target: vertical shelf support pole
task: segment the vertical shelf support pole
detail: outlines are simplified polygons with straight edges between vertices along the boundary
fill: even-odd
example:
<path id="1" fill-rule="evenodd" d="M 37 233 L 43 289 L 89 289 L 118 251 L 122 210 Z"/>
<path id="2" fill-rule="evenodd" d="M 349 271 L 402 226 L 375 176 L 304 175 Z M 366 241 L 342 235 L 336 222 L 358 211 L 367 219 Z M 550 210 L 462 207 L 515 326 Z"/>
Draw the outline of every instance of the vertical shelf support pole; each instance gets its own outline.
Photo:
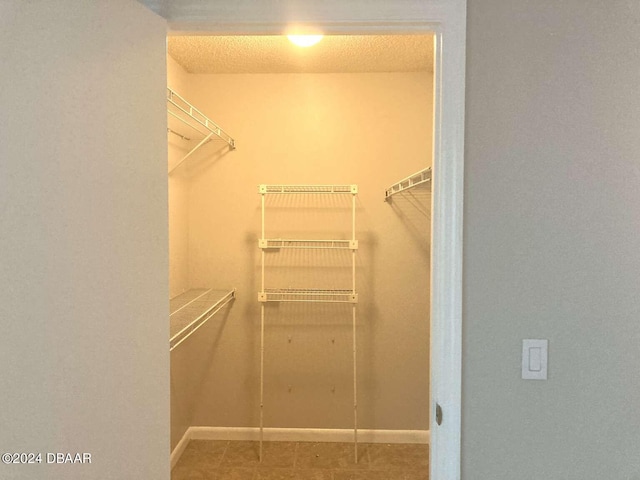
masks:
<path id="1" fill-rule="evenodd" d="M 265 303 L 261 302 L 261 323 L 260 368 L 260 433 L 259 456 L 259 461 L 263 462 L 263 440 L 264 418 L 264 335 L 265 313 Z M 264 242 L 265 234 L 265 195 L 264 191 L 261 195 L 261 238 Z M 261 248 L 261 292 L 264 292 L 265 286 L 265 250 Z"/>
<path id="2" fill-rule="evenodd" d="M 357 399 L 357 352 L 356 329 L 356 303 L 352 303 L 352 310 L 353 338 L 353 379 L 354 423 L 354 453 L 355 463 L 358 464 L 358 444 Z M 356 198 L 356 190 L 352 188 L 352 242 L 355 242 L 355 237 L 356 233 L 355 228 Z M 356 250 L 352 248 L 352 294 L 356 295 Z"/>

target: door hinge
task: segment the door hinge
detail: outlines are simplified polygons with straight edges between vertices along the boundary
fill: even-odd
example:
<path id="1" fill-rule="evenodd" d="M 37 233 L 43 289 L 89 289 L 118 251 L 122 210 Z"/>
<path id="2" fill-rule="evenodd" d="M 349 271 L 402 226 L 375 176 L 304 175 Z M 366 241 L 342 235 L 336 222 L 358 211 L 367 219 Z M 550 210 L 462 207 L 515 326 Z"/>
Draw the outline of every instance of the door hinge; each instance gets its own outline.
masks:
<path id="1" fill-rule="evenodd" d="M 436 407 L 435 412 L 436 422 L 439 426 L 442 424 L 443 418 L 443 411 L 441 406 L 437 403 L 436 402 Z"/>

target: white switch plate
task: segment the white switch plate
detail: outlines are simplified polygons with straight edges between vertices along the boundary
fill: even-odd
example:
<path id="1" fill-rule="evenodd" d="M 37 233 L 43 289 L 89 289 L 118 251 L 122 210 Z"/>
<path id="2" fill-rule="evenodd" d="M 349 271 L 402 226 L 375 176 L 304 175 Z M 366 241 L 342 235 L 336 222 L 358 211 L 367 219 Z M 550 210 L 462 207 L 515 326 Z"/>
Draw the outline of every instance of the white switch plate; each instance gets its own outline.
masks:
<path id="1" fill-rule="evenodd" d="M 522 352 L 522 379 L 533 380 L 547 380 L 548 349 L 548 339 L 523 339 Z"/>

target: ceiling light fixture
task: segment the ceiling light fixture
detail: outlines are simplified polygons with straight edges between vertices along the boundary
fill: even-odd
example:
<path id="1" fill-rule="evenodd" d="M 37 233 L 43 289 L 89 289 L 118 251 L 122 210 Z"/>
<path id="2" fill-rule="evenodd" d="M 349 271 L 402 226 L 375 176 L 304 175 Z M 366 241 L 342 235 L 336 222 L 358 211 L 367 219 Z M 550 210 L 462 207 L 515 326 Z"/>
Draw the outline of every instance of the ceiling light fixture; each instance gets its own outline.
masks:
<path id="1" fill-rule="evenodd" d="M 288 39 L 297 46 L 306 48 L 312 46 L 316 44 L 321 41 L 324 35 L 287 35 Z"/>

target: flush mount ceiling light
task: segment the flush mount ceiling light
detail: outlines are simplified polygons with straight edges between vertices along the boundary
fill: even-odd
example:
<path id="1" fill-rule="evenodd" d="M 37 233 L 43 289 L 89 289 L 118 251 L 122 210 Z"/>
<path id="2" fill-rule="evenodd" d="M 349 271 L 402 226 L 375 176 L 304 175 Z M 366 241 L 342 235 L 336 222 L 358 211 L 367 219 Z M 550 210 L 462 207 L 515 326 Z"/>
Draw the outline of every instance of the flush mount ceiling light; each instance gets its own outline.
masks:
<path id="1" fill-rule="evenodd" d="M 318 43 L 323 37 L 323 35 L 287 35 L 288 39 L 293 43 L 298 46 L 306 48 L 314 45 Z"/>

